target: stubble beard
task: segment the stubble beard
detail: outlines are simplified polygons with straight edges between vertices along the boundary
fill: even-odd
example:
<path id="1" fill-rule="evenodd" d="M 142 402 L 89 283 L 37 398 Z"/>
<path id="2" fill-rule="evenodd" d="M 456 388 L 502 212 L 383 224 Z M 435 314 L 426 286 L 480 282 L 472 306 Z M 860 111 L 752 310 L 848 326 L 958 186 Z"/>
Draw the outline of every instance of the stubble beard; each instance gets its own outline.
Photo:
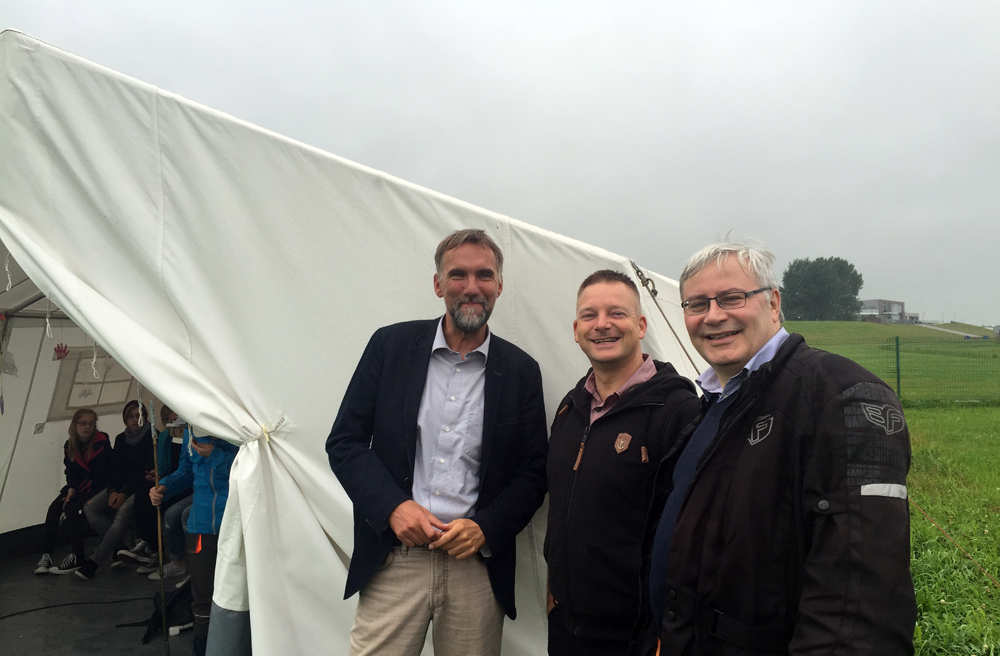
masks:
<path id="1" fill-rule="evenodd" d="M 449 309 L 449 314 L 455 327 L 463 333 L 470 334 L 478 332 L 487 322 L 491 314 L 491 310 L 487 305 L 487 300 L 485 296 L 466 295 L 455 299 Z M 462 306 L 466 303 L 480 303 L 482 309 L 478 312 L 474 309 L 463 313 Z"/>

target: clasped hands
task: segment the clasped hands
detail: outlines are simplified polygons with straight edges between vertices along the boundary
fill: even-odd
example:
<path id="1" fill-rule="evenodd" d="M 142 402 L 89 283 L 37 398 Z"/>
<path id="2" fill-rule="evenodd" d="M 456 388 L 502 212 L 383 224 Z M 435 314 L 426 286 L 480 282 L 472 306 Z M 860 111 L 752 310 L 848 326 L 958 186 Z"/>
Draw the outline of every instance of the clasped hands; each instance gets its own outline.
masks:
<path id="1" fill-rule="evenodd" d="M 408 500 L 396 507 L 389 517 L 389 524 L 400 541 L 407 547 L 413 547 L 427 545 L 430 550 L 440 549 L 459 560 L 473 556 L 482 549 L 486 541 L 481 529 L 477 523 L 470 519 L 460 518 L 448 523 L 442 522 L 428 510 L 414 501 Z"/>

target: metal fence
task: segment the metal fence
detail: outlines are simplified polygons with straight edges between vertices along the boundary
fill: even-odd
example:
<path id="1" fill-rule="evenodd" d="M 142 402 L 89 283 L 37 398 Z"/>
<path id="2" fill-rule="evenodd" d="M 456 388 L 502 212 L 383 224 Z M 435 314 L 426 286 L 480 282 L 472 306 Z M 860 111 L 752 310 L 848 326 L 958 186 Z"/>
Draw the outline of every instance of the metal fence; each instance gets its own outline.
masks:
<path id="1" fill-rule="evenodd" d="M 1000 405 L 1000 343 L 997 339 L 897 338 L 875 340 L 807 340 L 811 346 L 844 356 L 860 364 L 881 378 L 894 389 L 905 406 L 921 406 Z"/>

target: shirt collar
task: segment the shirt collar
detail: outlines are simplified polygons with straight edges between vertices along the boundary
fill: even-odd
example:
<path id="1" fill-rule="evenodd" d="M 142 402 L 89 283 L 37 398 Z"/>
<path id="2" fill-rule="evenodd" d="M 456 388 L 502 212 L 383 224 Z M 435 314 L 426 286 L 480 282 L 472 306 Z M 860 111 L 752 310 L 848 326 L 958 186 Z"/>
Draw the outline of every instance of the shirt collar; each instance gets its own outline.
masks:
<path id="1" fill-rule="evenodd" d="M 436 333 L 431 352 L 433 353 L 440 349 L 444 349 L 450 352 L 455 353 L 447 343 L 446 339 L 443 332 L 443 323 L 444 319 L 443 315 L 438 324 Z M 483 354 L 485 367 L 485 361 L 488 357 L 491 338 L 491 333 L 487 325 L 486 330 L 486 337 L 483 343 L 475 349 L 469 351 L 469 353 L 478 352 Z"/>
<path id="2" fill-rule="evenodd" d="M 655 362 L 650 358 L 649 354 L 643 353 L 642 355 L 643 361 L 641 365 L 623 385 L 615 392 L 608 395 L 608 398 L 616 395 L 620 397 L 627 391 L 632 388 L 651 379 L 657 372 Z M 597 391 L 595 374 L 592 369 L 585 382 L 584 388 L 599 404 L 607 401 L 607 399 L 601 399 Z"/>
<path id="3" fill-rule="evenodd" d="M 738 374 L 730 379 L 723 388 L 714 369 L 710 367 L 697 377 L 696 382 L 706 394 L 721 394 L 720 399 L 727 397 L 736 391 L 747 376 L 771 360 L 785 340 L 789 337 L 789 333 L 782 327 L 748 362 Z"/>

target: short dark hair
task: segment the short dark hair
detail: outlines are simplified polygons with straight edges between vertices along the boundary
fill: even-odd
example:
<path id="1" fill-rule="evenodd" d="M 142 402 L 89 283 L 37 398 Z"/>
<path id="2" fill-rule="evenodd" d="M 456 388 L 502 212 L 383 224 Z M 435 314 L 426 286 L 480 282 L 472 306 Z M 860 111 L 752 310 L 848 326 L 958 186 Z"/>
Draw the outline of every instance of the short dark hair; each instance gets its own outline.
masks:
<path id="1" fill-rule="evenodd" d="M 141 411 L 141 415 L 144 421 L 148 421 L 148 411 L 144 406 L 140 407 L 140 403 L 134 399 L 126 403 L 124 407 L 122 412 L 122 416 L 123 422 L 126 422 L 126 417 L 129 413 L 132 408 L 139 407 Z"/>
<path id="2" fill-rule="evenodd" d="M 434 256 L 436 272 L 440 274 L 444 255 L 447 252 L 465 244 L 477 244 L 489 248 L 495 255 L 498 276 L 502 279 L 503 255 L 501 250 L 494 240 L 482 229 L 463 229 L 454 232 L 439 243 Z"/>
<path id="3" fill-rule="evenodd" d="M 600 283 L 620 283 L 631 289 L 639 304 L 640 296 L 638 288 L 634 281 L 627 275 L 618 271 L 607 269 L 596 271 L 585 278 L 578 289 L 577 298 L 579 299 L 585 289 L 592 285 Z"/>

